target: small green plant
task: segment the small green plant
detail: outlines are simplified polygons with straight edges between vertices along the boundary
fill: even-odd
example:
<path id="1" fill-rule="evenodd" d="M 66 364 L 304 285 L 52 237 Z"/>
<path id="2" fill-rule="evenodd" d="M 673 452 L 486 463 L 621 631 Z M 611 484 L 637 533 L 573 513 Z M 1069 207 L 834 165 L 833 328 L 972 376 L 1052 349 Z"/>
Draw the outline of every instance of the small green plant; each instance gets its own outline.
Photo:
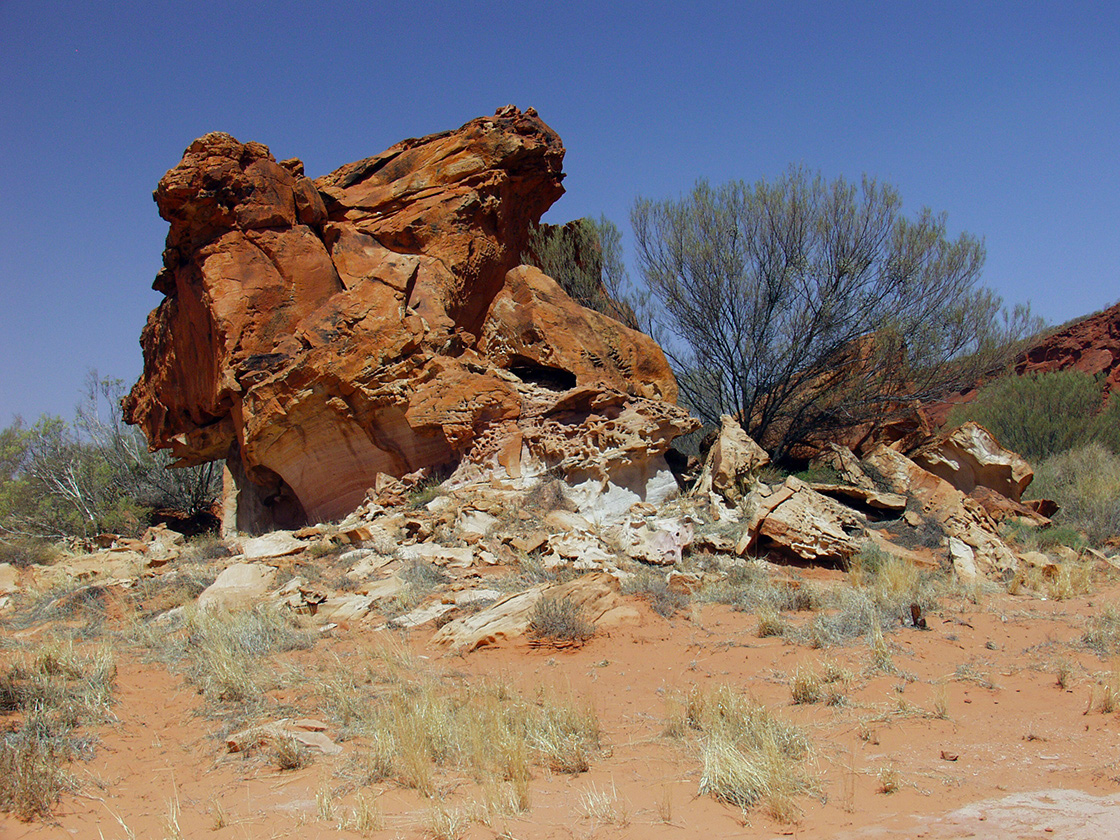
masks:
<path id="1" fill-rule="evenodd" d="M 595 624 L 586 617 L 584 607 L 569 596 L 557 597 L 545 595 L 536 604 L 530 614 L 528 633 L 530 638 L 540 643 L 582 645 L 595 634 Z"/>
<path id="2" fill-rule="evenodd" d="M 271 756 L 274 762 L 279 770 L 284 771 L 298 769 L 308 766 L 311 762 L 311 756 L 308 750 L 292 736 L 287 734 L 282 734 L 272 742 Z"/>
<path id="3" fill-rule="evenodd" d="M 893 765 L 888 765 L 880 768 L 877 774 L 878 784 L 878 792 L 884 794 L 892 794 L 899 790 L 901 783 L 901 777 L 898 771 Z"/>

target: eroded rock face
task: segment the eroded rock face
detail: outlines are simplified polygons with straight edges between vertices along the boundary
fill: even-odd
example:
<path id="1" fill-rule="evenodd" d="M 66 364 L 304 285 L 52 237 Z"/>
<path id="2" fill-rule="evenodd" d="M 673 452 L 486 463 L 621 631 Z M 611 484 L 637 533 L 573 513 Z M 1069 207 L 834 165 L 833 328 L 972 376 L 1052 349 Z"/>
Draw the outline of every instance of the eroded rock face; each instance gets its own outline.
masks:
<path id="1" fill-rule="evenodd" d="M 1018 558 L 999 536 L 997 525 L 981 504 L 935 474 L 924 469 L 910 459 L 886 446 L 880 446 L 865 457 L 864 466 L 875 473 L 892 491 L 912 498 L 922 515 L 936 522 L 944 532 L 946 540 L 955 538 L 971 550 L 971 556 L 957 545 L 951 561 L 966 575 L 978 572 L 986 577 L 996 578 L 1013 571 L 1018 566 Z"/>
<path id="2" fill-rule="evenodd" d="M 1104 374 L 1106 393 L 1120 390 L 1120 303 L 1077 322 L 1062 330 L 1048 336 L 1024 352 L 1015 365 L 1015 372 L 1019 374 L 1050 372 L 1073 368 L 1092 375 Z"/>
<path id="3" fill-rule="evenodd" d="M 561 139 L 533 112 L 507 107 L 455 130 L 408 141 L 311 182 L 298 161 L 276 162 L 266 147 L 214 132 L 194 142 L 154 193 L 161 215 L 172 224 L 155 288 L 167 295 L 142 332 L 145 372 L 124 403 L 126 418 L 143 429 L 152 447 L 171 449 L 181 466 L 228 458 L 226 510 L 242 529 L 256 531 L 342 517 L 361 503 L 378 474 L 399 477 L 423 468 L 447 468 L 496 455 L 516 472 L 524 449 L 550 467 L 548 435 L 580 436 L 586 423 L 609 425 L 627 413 L 649 418 L 659 442 L 640 454 L 656 458 L 692 421 L 675 405 L 676 385 L 664 356 L 652 340 L 576 303 L 538 270 L 518 266 L 532 223 L 563 193 Z"/>
<path id="4" fill-rule="evenodd" d="M 955 488 L 969 494 L 978 487 L 989 488 L 1015 502 L 1020 502 L 1022 493 L 1033 479 L 1033 472 L 1027 462 L 1016 453 L 1003 447 L 988 430 L 973 421 L 969 421 L 918 450 L 911 457 L 919 466 L 951 483 Z"/>

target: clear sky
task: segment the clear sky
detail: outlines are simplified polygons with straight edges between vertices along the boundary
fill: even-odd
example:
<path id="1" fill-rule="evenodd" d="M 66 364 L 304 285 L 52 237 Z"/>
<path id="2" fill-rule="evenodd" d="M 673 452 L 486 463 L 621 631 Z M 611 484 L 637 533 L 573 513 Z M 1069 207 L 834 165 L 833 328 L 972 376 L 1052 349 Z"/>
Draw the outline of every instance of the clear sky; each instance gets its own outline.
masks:
<path id="1" fill-rule="evenodd" d="M 704 3 L 558 2 L 287 2 L 128 0 L 109 3 L 0 0 L 0 424 L 49 412 L 70 417 L 88 370 L 132 381 L 141 373 L 140 330 L 161 296 L 151 290 L 167 228 L 150 197 L 157 181 L 195 137 L 216 129 L 267 144 L 277 158 L 301 157 L 312 178 L 410 137 L 453 128 L 508 103 L 535 108 L 565 141 L 567 193 L 545 217 L 552 222 L 605 213 L 630 237 L 628 214 L 634 197 L 676 198 L 702 176 L 714 182 L 777 176 L 791 163 L 855 180 L 865 172 L 898 187 L 911 214 L 923 206 L 947 212 L 951 233 L 966 230 L 985 238 L 988 252 L 984 281 L 1011 303 L 1030 301 L 1036 313 L 1056 324 L 1120 300 L 1120 4 L 1113 2 L 708 2 Z"/>

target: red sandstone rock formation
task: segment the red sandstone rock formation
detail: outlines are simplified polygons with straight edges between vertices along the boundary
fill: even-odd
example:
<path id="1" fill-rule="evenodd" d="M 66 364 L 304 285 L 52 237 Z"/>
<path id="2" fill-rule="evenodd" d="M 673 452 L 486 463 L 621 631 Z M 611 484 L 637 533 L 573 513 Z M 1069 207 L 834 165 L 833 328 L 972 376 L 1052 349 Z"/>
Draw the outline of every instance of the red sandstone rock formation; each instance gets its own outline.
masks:
<path id="1" fill-rule="evenodd" d="M 668 417 L 661 447 L 692 424 L 676 403 L 676 381 L 654 341 L 574 302 L 551 279 L 519 263 L 531 226 L 562 193 L 562 142 L 536 114 L 509 106 L 452 131 L 404 141 L 381 154 L 346 166 L 312 183 L 298 160 L 276 162 L 265 146 L 214 132 L 192 143 L 181 162 L 161 179 L 154 198 L 171 228 L 155 288 L 167 295 L 143 330 L 144 373 L 124 403 L 127 419 L 141 427 L 153 448 L 169 448 L 183 465 L 225 458 L 240 492 L 238 524 L 250 530 L 340 517 L 360 503 L 379 472 L 399 477 L 423 467 L 453 467 L 467 458 L 522 463 L 522 443 L 547 466 L 550 454 L 533 452 L 533 430 L 557 414 L 570 423 L 613 421 L 646 400 L 659 405 L 636 414 Z M 579 388 L 584 411 L 573 417 L 563 395 Z"/>
<path id="2" fill-rule="evenodd" d="M 1021 375 L 1031 373 L 1050 372 L 1072 368 L 1092 375 L 1105 374 L 1105 394 L 1120 389 L 1120 303 L 1079 321 L 1046 337 L 1024 352 L 1015 364 L 1015 372 Z"/>

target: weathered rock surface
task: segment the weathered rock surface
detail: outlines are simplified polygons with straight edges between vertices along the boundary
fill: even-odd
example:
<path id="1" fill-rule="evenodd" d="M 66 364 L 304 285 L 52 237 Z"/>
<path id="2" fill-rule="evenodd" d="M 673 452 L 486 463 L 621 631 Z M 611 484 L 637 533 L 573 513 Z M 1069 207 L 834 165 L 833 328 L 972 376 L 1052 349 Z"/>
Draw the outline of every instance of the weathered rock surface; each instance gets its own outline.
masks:
<path id="1" fill-rule="evenodd" d="M 916 451 L 909 457 L 924 469 L 944 479 L 964 493 L 971 493 L 976 487 L 987 487 L 1016 502 L 1020 501 L 1022 493 L 1033 479 L 1033 472 L 1027 462 L 1016 453 L 1001 446 L 991 433 L 975 422 L 969 421 Z"/>
<path id="2" fill-rule="evenodd" d="M 598 622 L 618 604 L 620 587 L 616 578 L 604 573 L 590 573 L 563 584 L 538 586 L 504 598 L 482 611 L 450 622 L 438 631 L 432 638 L 432 645 L 448 647 L 457 652 L 467 652 L 508 639 L 523 635 L 528 628 L 533 608 L 543 597 L 567 598 L 582 609 L 584 617 L 589 621 Z"/>
<path id="3" fill-rule="evenodd" d="M 769 549 L 773 547 L 802 559 L 833 562 L 845 560 L 858 553 L 867 539 L 866 520 L 862 515 L 832 499 L 812 490 L 808 484 L 790 475 L 780 487 L 761 486 L 751 495 L 749 503 L 753 518 L 735 551 L 741 555 L 755 548 Z"/>
<path id="4" fill-rule="evenodd" d="M 198 602 L 200 608 L 207 609 L 215 608 L 234 609 L 247 608 L 260 601 L 272 586 L 276 576 L 276 569 L 262 563 L 236 563 L 223 570 L 211 585 L 199 595 Z"/>
<path id="5" fill-rule="evenodd" d="M 601 485 L 615 479 L 643 499 L 668 470 L 655 463 L 674 436 L 693 427 L 687 413 L 675 407 L 676 385 L 664 356 L 652 340 L 574 302 L 548 277 L 519 263 L 531 226 L 561 194 L 563 148 L 559 138 L 536 114 L 509 106 L 452 131 L 404 141 L 379 155 L 347 165 L 312 183 L 297 160 L 278 163 L 265 146 L 214 133 L 195 141 L 155 190 L 160 213 L 172 226 L 155 288 L 166 296 L 143 330 L 145 372 L 125 402 L 126 418 L 142 428 L 152 447 L 170 449 L 182 465 L 227 458 L 226 512 L 242 529 L 258 531 L 341 517 L 360 505 L 379 474 L 395 477 L 476 460 L 518 476 L 526 459 L 551 467 L 594 463 Z M 555 439 L 592 441 L 603 448 L 589 458 L 556 449 Z M 651 435 L 644 447 L 615 440 L 625 436 Z"/>
<path id="6" fill-rule="evenodd" d="M 760 469 L 770 462 L 770 456 L 742 428 L 736 420 L 728 414 L 721 417 L 721 428 L 706 456 L 701 474 L 692 492 L 704 498 L 714 491 L 734 506 L 751 490 L 752 484 Z"/>
<path id="7" fill-rule="evenodd" d="M 1018 566 L 1018 558 L 997 534 L 997 526 L 980 503 L 966 495 L 943 479 L 924 469 L 905 456 L 885 446 L 880 446 L 865 457 L 864 463 L 889 485 L 892 491 L 913 498 L 920 507 L 922 516 L 934 522 L 944 530 L 946 538 L 955 538 L 973 551 L 972 564 L 980 575 L 995 577 L 1012 571 Z M 964 552 L 959 550 L 953 553 L 952 561 L 955 567 L 972 570 Z"/>
<path id="8" fill-rule="evenodd" d="M 1093 375 L 1104 374 L 1106 393 L 1120 390 L 1120 303 L 1077 322 L 1044 338 L 1025 351 L 1016 362 L 1015 372 L 1019 374 L 1050 372 L 1072 368 Z"/>

